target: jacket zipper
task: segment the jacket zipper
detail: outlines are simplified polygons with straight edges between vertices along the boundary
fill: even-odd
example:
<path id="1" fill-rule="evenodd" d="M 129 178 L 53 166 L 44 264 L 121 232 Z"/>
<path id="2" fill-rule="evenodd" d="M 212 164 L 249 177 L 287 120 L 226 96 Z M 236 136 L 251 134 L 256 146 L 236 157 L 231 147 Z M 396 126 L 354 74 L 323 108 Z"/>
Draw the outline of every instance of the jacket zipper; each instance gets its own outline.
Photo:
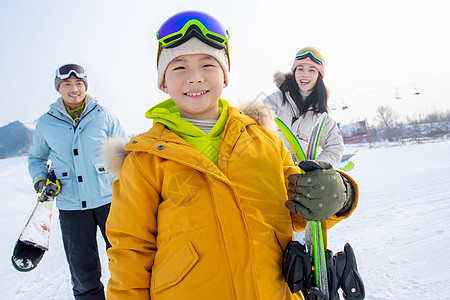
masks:
<path id="1" fill-rule="evenodd" d="M 52 114 L 48 113 L 47 114 L 57 119 L 58 120 L 62 121 L 69 124 L 74 128 L 74 132 L 75 132 L 78 125 L 84 117 L 85 117 L 95 109 L 98 105 L 97 103 L 93 108 L 83 115 L 82 116 L 79 120 L 79 121 L 75 126 L 66 120 L 64 119 L 62 119 Z"/>

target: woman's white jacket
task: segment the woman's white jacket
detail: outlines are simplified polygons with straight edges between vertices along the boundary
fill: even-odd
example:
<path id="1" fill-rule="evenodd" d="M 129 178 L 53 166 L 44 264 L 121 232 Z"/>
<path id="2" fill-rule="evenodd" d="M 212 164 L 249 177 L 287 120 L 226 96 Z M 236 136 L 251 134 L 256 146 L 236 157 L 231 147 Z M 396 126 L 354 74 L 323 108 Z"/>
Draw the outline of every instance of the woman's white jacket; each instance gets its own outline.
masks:
<path id="1" fill-rule="evenodd" d="M 277 117 L 285 123 L 296 137 L 305 154 L 308 146 L 308 142 L 312 128 L 321 114 L 316 115 L 314 112 L 310 111 L 303 115 L 299 115 L 297 108 L 288 91 L 286 94 L 288 102 L 283 105 L 283 93 L 280 89 L 275 92 L 262 101 L 271 107 Z M 322 150 L 316 159 L 330 163 L 335 168 L 340 164 L 344 149 L 344 145 L 343 140 L 336 122 L 328 115 L 320 140 L 319 145 Z M 292 153 L 292 149 L 284 137 L 282 133 L 278 130 L 284 141 L 286 146 Z"/>

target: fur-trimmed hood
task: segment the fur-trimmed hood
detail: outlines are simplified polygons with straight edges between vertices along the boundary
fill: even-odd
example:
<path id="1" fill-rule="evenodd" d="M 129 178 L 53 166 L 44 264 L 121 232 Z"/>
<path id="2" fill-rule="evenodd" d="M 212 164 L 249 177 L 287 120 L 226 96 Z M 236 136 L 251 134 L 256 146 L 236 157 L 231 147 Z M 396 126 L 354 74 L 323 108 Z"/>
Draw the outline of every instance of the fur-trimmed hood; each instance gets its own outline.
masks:
<path id="1" fill-rule="evenodd" d="M 293 75 L 291 73 L 287 73 L 277 72 L 274 75 L 274 80 L 273 80 L 277 87 L 278 88 L 282 87 L 281 86 L 287 79 L 292 78 Z"/>
<path id="2" fill-rule="evenodd" d="M 106 140 L 102 148 L 102 152 L 106 167 L 107 170 L 114 180 L 118 178 L 123 163 L 129 152 L 125 150 L 125 147 L 131 138 L 113 137 Z M 275 130 L 276 126 L 274 122 L 274 114 L 269 106 L 261 102 L 254 101 L 252 102 L 243 103 L 237 106 L 244 114 L 254 119 L 257 123 L 259 125 Z"/>

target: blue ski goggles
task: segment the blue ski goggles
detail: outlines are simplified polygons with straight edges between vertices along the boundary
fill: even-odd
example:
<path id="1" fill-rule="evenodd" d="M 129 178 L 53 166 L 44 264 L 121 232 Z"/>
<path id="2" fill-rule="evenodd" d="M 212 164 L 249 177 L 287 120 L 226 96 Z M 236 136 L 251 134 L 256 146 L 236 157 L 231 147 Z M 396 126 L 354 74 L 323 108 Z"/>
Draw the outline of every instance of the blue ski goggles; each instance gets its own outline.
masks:
<path id="1" fill-rule="evenodd" d="M 304 59 L 309 57 L 312 61 L 318 64 L 323 65 L 324 65 L 324 61 L 323 57 L 320 52 L 316 49 L 311 47 L 307 47 L 300 50 L 296 53 L 296 60 L 299 60 Z"/>
<path id="2" fill-rule="evenodd" d="M 157 32 L 158 47 L 157 62 L 159 61 L 160 54 L 163 48 L 173 48 L 182 44 L 191 38 L 196 37 L 205 43 L 217 49 L 225 49 L 228 56 L 228 45 L 229 33 L 218 20 L 206 13 L 198 11 L 185 11 L 176 14 L 165 21 L 161 26 Z"/>
<path id="3" fill-rule="evenodd" d="M 68 64 L 61 67 L 56 70 L 56 77 L 62 80 L 64 80 L 68 78 L 73 75 L 80 79 L 87 77 L 87 74 L 85 69 L 81 66 L 74 64 Z"/>

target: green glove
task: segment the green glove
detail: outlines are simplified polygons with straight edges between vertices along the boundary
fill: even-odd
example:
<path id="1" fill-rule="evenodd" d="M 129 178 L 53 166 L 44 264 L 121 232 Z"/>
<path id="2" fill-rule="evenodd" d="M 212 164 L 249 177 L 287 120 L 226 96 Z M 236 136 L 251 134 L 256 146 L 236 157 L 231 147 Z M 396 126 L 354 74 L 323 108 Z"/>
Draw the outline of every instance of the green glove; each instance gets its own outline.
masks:
<path id="1" fill-rule="evenodd" d="M 339 214 L 350 207 L 353 191 L 350 184 L 347 179 L 334 170 L 332 166 L 327 162 L 312 160 L 301 161 L 299 166 L 306 174 L 293 174 L 288 177 L 289 182 L 288 199 L 285 204 L 288 209 L 292 212 L 302 216 L 309 221 L 320 221 L 328 219 L 335 214 Z"/>

